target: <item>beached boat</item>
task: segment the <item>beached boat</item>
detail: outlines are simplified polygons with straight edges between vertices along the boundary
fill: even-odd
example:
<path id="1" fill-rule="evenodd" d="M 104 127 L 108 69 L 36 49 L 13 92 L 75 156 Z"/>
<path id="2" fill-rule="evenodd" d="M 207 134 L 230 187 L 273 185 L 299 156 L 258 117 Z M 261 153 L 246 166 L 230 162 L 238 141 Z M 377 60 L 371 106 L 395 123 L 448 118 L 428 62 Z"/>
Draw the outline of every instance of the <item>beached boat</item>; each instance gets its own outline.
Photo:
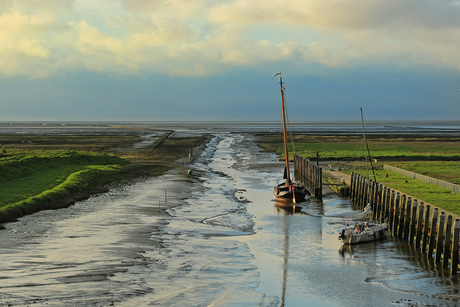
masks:
<path id="1" fill-rule="evenodd" d="M 307 190 L 303 185 L 299 184 L 293 182 L 290 177 L 289 162 L 289 155 L 287 141 L 286 121 L 285 110 L 285 96 L 284 94 L 285 88 L 282 81 L 281 73 L 278 73 L 273 77 L 280 76 L 281 101 L 282 107 L 283 132 L 285 155 L 286 164 L 285 166 L 283 179 L 285 179 L 285 181 L 278 185 L 274 187 L 273 195 L 278 201 L 291 203 L 295 203 L 304 200 L 307 195 L 309 194 Z"/>
<path id="2" fill-rule="evenodd" d="M 353 227 L 349 228 L 343 229 L 339 236 L 339 240 L 346 244 L 353 244 L 362 243 L 380 240 L 384 239 L 386 237 L 386 233 L 388 229 L 388 225 L 385 223 L 358 222 L 356 222 Z"/>
<path id="3" fill-rule="evenodd" d="M 381 240 L 385 238 L 388 227 L 388 223 L 383 223 L 365 222 L 361 221 L 355 223 L 353 227 L 348 227 L 342 230 L 339 236 L 339 240 L 346 244 L 353 244 L 362 243 Z M 369 149 L 366 142 L 363 117 L 362 108 L 360 108 L 364 141 L 364 148 L 365 152 L 366 162 L 367 179 L 369 180 L 368 160 L 368 154 L 370 159 L 370 154 Z M 366 217 L 371 219 L 372 215 L 372 210 L 369 203 L 362 212 L 352 217 L 346 217 L 349 218 L 361 218 Z M 374 176 L 375 181 L 375 174 L 374 169 L 371 162 L 372 169 Z"/>

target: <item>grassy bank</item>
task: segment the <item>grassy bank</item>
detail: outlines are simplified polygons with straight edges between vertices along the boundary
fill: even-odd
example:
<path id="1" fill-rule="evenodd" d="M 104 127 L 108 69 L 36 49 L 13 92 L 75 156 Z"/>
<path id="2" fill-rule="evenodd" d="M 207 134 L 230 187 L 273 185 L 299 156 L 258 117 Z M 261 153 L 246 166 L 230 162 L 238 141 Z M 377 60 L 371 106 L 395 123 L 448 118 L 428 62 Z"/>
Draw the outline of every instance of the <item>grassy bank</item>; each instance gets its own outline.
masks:
<path id="1" fill-rule="evenodd" d="M 1 143 L 0 152 L 0 223 L 14 220 L 18 217 L 45 209 L 59 208 L 67 206 L 78 200 L 86 198 L 91 194 L 100 192 L 105 190 L 104 185 L 119 180 L 143 176 L 153 176 L 160 175 L 173 167 L 177 167 L 176 160 L 193 148 L 203 143 L 208 138 L 204 137 L 164 139 L 161 144 L 141 149 L 135 149 L 131 146 L 142 139 L 138 135 L 74 136 L 9 136 L 1 135 L 0 139 Z"/>
<path id="2" fill-rule="evenodd" d="M 368 142 L 372 159 L 377 159 L 380 165 L 386 163 L 411 171 L 457 184 L 460 184 L 460 140 L 456 137 L 443 136 L 428 139 L 421 136 L 403 136 L 381 135 L 369 138 Z M 315 161 L 317 151 L 320 157 L 320 161 L 345 161 L 336 164 L 348 174 L 352 171 L 365 175 L 367 171 L 362 167 L 364 158 L 364 145 L 361 138 L 349 136 L 328 136 L 294 135 L 293 139 L 295 143 L 295 148 L 291 147 L 297 154 Z M 376 174 L 377 181 L 388 187 L 399 190 L 416 198 L 457 214 L 460 214 L 460 194 L 453 194 L 450 190 L 431 184 L 427 184 L 420 181 L 391 172 L 379 169 Z M 260 147 L 267 151 L 275 152 L 283 157 L 282 139 L 277 135 L 259 135 L 258 142 Z M 345 162 L 347 161 L 362 161 L 357 163 Z"/>
<path id="3" fill-rule="evenodd" d="M 441 208 L 460 215 L 460 195 L 457 193 L 452 193 L 451 190 L 432 184 L 426 183 L 416 179 L 385 170 L 375 170 L 375 173 L 377 182 L 387 187 L 398 190 L 406 194 L 411 195 L 419 200 L 430 203 Z M 353 170 L 356 173 L 366 176 L 366 170 L 358 169 L 360 170 Z M 350 174 L 352 170 L 344 170 L 344 173 Z M 370 174 L 371 179 L 373 179 L 371 172 Z"/>
<path id="4" fill-rule="evenodd" d="M 455 160 L 460 161 L 460 139 L 456 137 L 425 138 L 418 136 L 381 136 L 371 136 L 367 140 L 372 158 L 384 161 L 438 161 Z M 323 136 L 301 135 L 294 135 L 292 138 L 294 145 L 289 144 L 290 152 L 295 152 L 300 155 L 307 158 L 315 159 L 318 151 L 321 160 L 336 160 L 347 161 L 358 159 L 364 157 L 364 145 L 361 137 L 347 136 Z M 266 151 L 275 152 L 284 158 L 283 139 L 278 135 L 271 134 L 258 136 L 260 146 Z"/>
<path id="5" fill-rule="evenodd" d="M 101 183 L 114 181 L 120 178 L 125 171 L 122 166 L 128 163 L 124 160 L 115 156 L 102 155 L 87 153 L 78 153 L 74 151 L 64 152 L 36 151 L 32 154 L 18 151 L 14 153 L 4 154 L 0 159 L 0 192 L 0 222 L 11 221 L 17 217 L 43 209 L 60 207 L 90 193 L 94 193 Z"/>

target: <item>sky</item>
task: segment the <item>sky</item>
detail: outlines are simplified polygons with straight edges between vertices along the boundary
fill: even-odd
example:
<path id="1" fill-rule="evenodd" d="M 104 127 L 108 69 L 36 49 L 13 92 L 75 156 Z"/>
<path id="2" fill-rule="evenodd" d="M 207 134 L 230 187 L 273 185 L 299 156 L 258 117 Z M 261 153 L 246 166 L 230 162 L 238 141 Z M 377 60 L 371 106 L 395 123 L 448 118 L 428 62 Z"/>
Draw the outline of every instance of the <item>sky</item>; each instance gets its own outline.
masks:
<path id="1" fill-rule="evenodd" d="M 156 0 L 0 0 L 0 121 L 28 121 L 33 120 L 82 121 L 209 120 L 276 121 L 281 119 L 279 77 L 272 77 L 280 71 L 285 83 L 290 121 L 309 121 L 358 120 L 361 106 L 367 120 L 460 120 L 460 0 Z"/>

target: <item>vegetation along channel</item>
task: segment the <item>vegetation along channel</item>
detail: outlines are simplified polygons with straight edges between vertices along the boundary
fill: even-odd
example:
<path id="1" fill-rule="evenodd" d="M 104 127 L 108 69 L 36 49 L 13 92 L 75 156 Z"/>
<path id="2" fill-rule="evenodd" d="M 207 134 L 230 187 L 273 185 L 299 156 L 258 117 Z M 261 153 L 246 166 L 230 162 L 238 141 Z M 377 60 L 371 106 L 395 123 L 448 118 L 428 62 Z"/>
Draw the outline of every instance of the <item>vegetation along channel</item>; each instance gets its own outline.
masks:
<path id="1" fill-rule="evenodd" d="M 352 133 L 294 130 L 291 152 L 317 163 L 323 170 L 322 198 L 309 197 L 288 211 L 273 200 L 272 191 L 283 172 L 283 144 L 278 131 L 268 132 L 265 125 L 236 123 L 222 127 L 207 122 L 193 126 L 174 124 L 150 124 L 91 126 L 88 132 L 65 133 L 58 127 L 51 133 L 0 134 L 0 207 L 2 246 L 0 302 L 8 306 L 110 306 L 458 306 L 459 280 L 446 269 L 429 260 L 405 238 L 392 229 L 385 240 L 358 245 L 343 245 L 336 237 L 347 222 L 344 217 L 361 212 L 363 208 L 354 208 L 348 196 L 340 197 L 340 190 L 350 189 L 350 173 L 367 175 L 361 138 Z M 454 216 L 459 213 L 458 194 L 444 188 L 384 169 L 387 165 L 459 184 L 459 135 L 429 135 L 370 133 L 367 138 L 376 181 Z"/>

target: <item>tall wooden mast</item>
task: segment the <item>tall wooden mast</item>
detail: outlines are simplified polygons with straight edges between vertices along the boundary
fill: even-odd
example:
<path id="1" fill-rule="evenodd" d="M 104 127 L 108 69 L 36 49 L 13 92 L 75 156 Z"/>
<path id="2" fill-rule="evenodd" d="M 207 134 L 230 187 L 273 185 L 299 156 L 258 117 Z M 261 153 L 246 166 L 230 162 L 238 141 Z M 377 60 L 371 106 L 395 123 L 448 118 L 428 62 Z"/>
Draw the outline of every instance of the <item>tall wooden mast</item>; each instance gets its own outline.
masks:
<path id="1" fill-rule="evenodd" d="M 281 73 L 277 73 L 280 75 L 280 81 L 281 99 L 282 109 L 283 129 L 284 145 L 285 151 L 286 163 L 285 172 L 286 186 L 290 186 L 290 176 L 289 161 L 289 157 L 287 139 L 286 123 L 285 114 L 285 106 L 284 95 L 284 91 Z"/>

